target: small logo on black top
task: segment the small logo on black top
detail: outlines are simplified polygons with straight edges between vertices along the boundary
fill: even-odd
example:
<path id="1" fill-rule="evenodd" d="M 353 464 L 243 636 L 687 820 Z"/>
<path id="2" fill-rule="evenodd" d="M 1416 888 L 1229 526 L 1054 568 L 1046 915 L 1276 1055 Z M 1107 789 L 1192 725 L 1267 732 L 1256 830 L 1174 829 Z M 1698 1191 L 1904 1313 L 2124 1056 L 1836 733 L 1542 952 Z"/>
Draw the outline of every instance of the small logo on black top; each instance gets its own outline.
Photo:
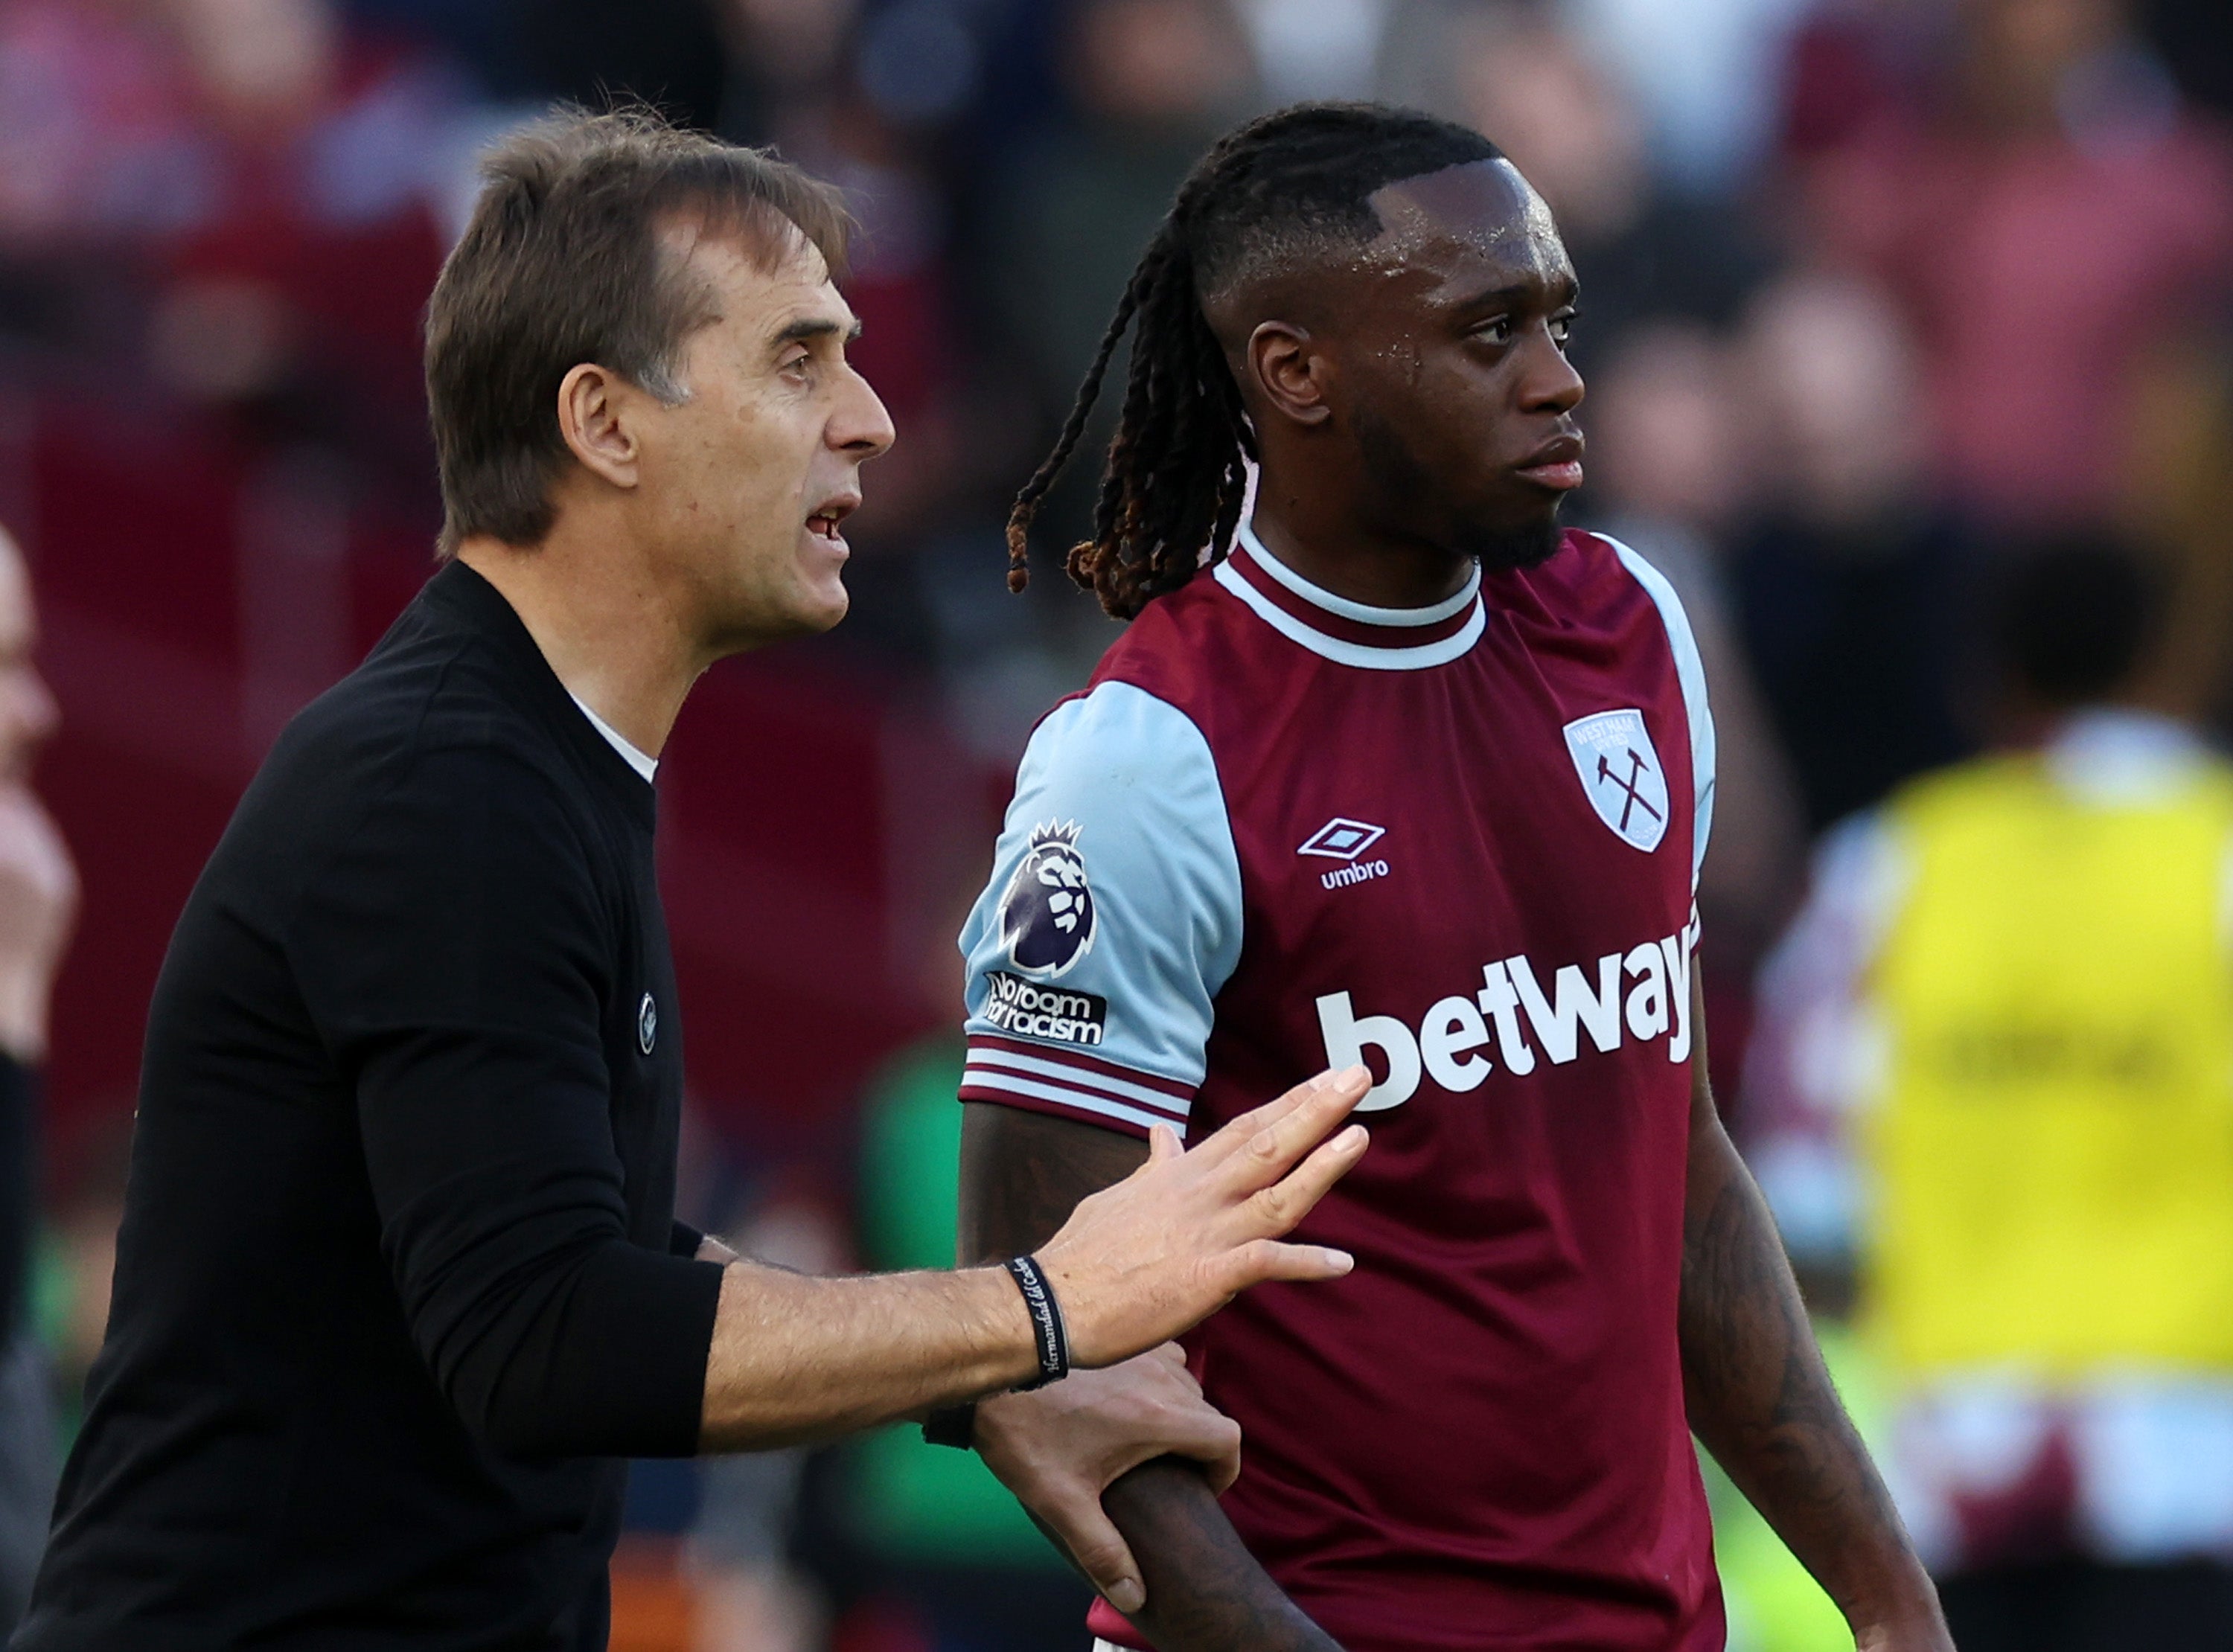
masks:
<path id="1" fill-rule="evenodd" d="M 647 992 L 642 996 L 638 1014 L 637 1027 L 639 1046 L 642 1055 L 650 1056 L 654 1047 L 657 1033 L 657 1013 L 654 1001 L 650 992 Z"/>
<path id="2" fill-rule="evenodd" d="M 1082 829 L 1077 823 L 1049 822 L 1032 830 L 1027 852 L 1005 890 L 999 909 L 1000 936 L 1011 961 L 1024 973 L 1050 979 L 1059 978 L 1090 951 L 1096 934 L 1096 907 L 1077 842 Z"/>

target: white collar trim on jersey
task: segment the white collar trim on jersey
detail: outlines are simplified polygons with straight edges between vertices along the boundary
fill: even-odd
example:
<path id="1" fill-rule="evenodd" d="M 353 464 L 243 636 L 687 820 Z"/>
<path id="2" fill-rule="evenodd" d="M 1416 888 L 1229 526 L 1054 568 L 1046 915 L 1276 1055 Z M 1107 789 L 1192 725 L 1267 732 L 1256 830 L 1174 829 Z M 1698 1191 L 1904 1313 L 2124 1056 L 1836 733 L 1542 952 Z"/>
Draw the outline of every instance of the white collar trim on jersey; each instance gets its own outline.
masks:
<path id="1" fill-rule="evenodd" d="M 1226 561 L 1213 569 L 1213 576 L 1281 634 L 1321 657 L 1357 668 L 1374 670 L 1415 670 L 1447 664 L 1468 653 L 1486 630 L 1485 606 L 1479 601 L 1480 572 L 1477 568 L 1463 589 L 1450 599 L 1425 608 L 1390 609 L 1357 603 L 1325 591 L 1284 566 L 1266 552 L 1249 525 L 1242 524 L 1238 535 L 1257 564 L 1300 598 L 1339 616 L 1366 624 L 1416 627 L 1448 620 L 1470 602 L 1473 610 L 1459 630 L 1436 641 L 1407 647 L 1372 647 L 1328 635 L 1312 628 L 1279 607 Z"/>
<path id="2" fill-rule="evenodd" d="M 570 689 L 569 693 L 592 726 L 647 783 L 654 783 L 658 760 L 642 751 L 597 714 L 580 696 L 572 694 Z"/>
<path id="3" fill-rule="evenodd" d="M 1290 569 L 1267 550 L 1248 522 L 1240 525 L 1237 537 L 1269 576 L 1297 596 L 1338 616 L 1360 623 L 1397 628 L 1414 628 L 1437 624 L 1460 613 L 1478 594 L 1482 576 L 1477 563 L 1462 590 L 1437 603 L 1422 608 L 1384 608 L 1357 602 L 1325 590 Z"/>

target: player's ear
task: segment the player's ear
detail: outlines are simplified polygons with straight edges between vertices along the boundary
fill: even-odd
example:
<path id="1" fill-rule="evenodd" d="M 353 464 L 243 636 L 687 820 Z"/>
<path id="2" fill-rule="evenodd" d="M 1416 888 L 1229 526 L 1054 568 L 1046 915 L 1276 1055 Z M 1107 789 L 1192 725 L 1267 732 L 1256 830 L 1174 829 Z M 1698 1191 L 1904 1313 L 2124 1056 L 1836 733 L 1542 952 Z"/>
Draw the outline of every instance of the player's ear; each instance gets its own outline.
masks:
<path id="1" fill-rule="evenodd" d="M 594 363 L 583 363 L 569 369 L 559 387 L 557 411 L 562 437 L 577 461 L 608 484 L 625 489 L 635 489 L 639 480 L 640 450 L 635 424 L 645 393 L 620 376 Z"/>
<path id="2" fill-rule="evenodd" d="M 1245 348 L 1246 369 L 1268 413 L 1308 426 L 1321 424 L 1332 416 L 1325 395 L 1331 364 L 1305 328 L 1289 322 L 1266 321 L 1256 326 Z"/>

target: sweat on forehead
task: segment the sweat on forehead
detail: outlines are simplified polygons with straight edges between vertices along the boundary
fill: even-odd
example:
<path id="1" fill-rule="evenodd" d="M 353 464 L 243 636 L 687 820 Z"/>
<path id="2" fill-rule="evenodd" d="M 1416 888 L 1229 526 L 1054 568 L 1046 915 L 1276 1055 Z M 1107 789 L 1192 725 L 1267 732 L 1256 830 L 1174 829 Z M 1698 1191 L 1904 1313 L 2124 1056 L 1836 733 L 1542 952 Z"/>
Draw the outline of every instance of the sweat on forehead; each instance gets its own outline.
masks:
<path id="1" fill-rule="evenodd" d="M 1348 303 L 1348 276 L 1382 276 L 1410 268 L 1442 264 L 1455 250 L 1528 264 L 1564 259 L 1547 209 L 1507 161 L 1470 161 L 1416 178 L 1396 180 L 1375 192 L 1367 204 L 1368 222 L 1360 233 L 1302 235 L 1260 242 L 1221 284 L 1201 283 L 1201 300 L 1207 320 L 1228 348 L 1271 315 L 1317 327 Z"/>
<path id="2" fill-rule="evenodd" d="M 1386 185 L 1372 198 L 1381 231 L 1370 244 L 1375 253 L 1399 257 L 1408 250 L 1450 240 L 1487 246 L 1533 241 L 1557 241 L 1557 231 L 1547 205 L 1508 161 L 1468 164 Z"/>

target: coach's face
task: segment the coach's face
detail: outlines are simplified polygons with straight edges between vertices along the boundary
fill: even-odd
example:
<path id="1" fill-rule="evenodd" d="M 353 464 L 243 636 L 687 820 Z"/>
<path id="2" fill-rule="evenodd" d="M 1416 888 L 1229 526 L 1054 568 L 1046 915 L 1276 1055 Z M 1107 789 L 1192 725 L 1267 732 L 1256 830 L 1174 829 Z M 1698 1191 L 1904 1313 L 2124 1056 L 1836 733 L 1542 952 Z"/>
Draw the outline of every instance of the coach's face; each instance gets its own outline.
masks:
<path id="1" fill-rule="evenodd" d="M 858 323 L 832 283 L 821 255 L 800 237 L 770 262 L 731 236 L 690 237 L 684 254 L 690 272 L 708 285 L 715 316 L 688 338 L 680 365 L 687 400 L 656 410 L 646 428 L 641 480 L 667 578 L 687 592 L 709 658 L 836 625 L 849 604 L 841 576 L 849 551 L 841 524 L 860 500 L 859 465 L 889 449 L 895 434 L 883 404 L 844 356 Z"/>
<path id="2" fill-rule="evenodd" d="M 1336 282 L 1341 319 L 1331 333 L 1344 413 L 1378 513 L 1492 563 L 1527 563 L 1556 549 L 1559 504 L 1582 480 L 1582 439 L 1572 415 L 1583 395 L 1582 380 L 1565 357 L 1565 343 L 1577 296 L 1576 276 L 1546 205 L 1507 161 L 1468 163 L 1384 187 L 1371 198 L 1384 231 Z"/>

